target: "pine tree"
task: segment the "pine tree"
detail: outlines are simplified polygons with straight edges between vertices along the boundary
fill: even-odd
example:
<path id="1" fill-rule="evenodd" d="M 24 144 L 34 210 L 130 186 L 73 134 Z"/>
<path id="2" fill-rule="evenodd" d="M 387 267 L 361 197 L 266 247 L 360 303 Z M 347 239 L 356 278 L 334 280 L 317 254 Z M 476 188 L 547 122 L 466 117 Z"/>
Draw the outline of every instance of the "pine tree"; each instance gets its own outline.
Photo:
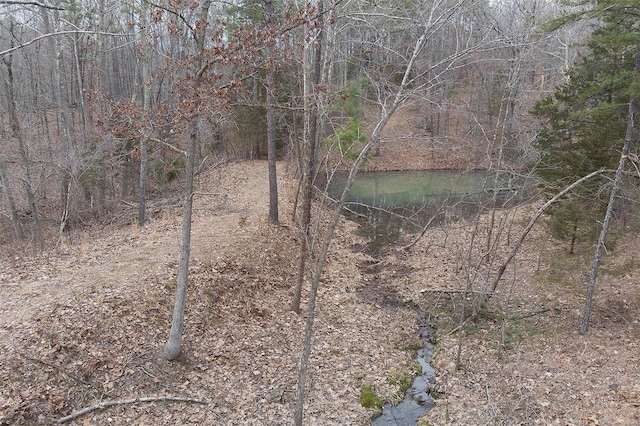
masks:
<path id="1" fill-rule="evenodd" d="M 600 168 L 615 169 L 624 143 L 629 111 L 629 100 L 633 90 L 637 90 L 633 82 L 634 63 L 640 39 L 640 0 L 615 1 L 605 0 L 595 2 L 593 8 L 581 14 L 582 18 L 593 18 L 596 26 L 588 42 L 585 55 L 569 73 L 567 83 L 557 88 L 554 94 L 538 102 L 533 111 L 546 124 L 538 136 L 537 144 L 543 154 L 539 173 L 550 183 L 549 190 L 556 193 L 558 187 Z M 600 182 L 594 181 L 582 188 L 552 210 L 552 228 L 556 236 L 563 238 L 571 238 L 571 252 L 576 238 L 597 235 L 598 225 L 594 218 L 601 217 L 607 205 L 609 190 Z"/>

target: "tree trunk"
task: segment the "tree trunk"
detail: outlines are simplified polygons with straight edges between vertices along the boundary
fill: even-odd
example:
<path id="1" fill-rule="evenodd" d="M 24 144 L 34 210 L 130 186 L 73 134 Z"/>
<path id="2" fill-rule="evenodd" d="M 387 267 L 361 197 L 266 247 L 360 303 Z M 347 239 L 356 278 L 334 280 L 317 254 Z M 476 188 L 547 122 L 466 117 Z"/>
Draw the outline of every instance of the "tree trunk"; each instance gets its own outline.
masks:
<path id="1" fill-rule="evenodd" d="M 595 290 L 598 270 L 601 261 L 602 253 L 605 247 L 605 242 L 613 213 L 617 194 L 622 184 L 624 171 L 629 160 L 629 155 L 635 145 L 640 139 L 640 130 L 638 122 L 639 116 L 639 99 L 633 93 L 630 98 L 629 107 L 629 113 L 624 144 L 618 166 L 615 176 L 608 204 L 597 245 L 587 287 L 584 311 L 580 332 L 582 335 L 588 331 L 592 309 L 593 297 Z M 634 71 L 634 84 L 640 83 L 640 51 L 636 52 Z"/>
<path id="2" fill-rule="evenodd" d="M 198 143 L 196 123 L 200 101 L 196 98 L 196 115 L 190 119 L 190 142 L 186 165 L 186 179 L 183 200 L 183 211 L 180 259 L 176 292 L 171 328 L 164 351 L 164 358 L 170 361 L 175 360 L 181 353 L 182 330 L 183 330 L 189 267 L 191 227 L 193 196 L 193 186 L 195 171 L 195 159 L 198 147 Z M 199 58 L 196 65 L 195 70 L 200 70 L 203 63 L 204 40 L 207 27 L 207 18 L 211 0 L 204 0 L 199 19 L 198 32 L 195 36 Z M 197 89 L 201 83 L 201 75 L 198 71 L 195 83 L 196 90 L 194 95 L 198 96 Z"/>
<path id="3" fill-rule="evenodd" d="M 317 32 L 307 44 L 305 49 L 303 77 L 304 81 L 305 124 L 305 142 L 301 153 L 304 157 L 302 175 L 302 214 L 300 226 L 301 234 L 297 276 L 291 310 L 300 314 L 301 295 L 303 286 L 308 255 L 310 249 L 309 236 L 309 229 L 311 221 L 311 206 L 313 195 L 313 187 L 316 170 L 316 151 L 318 135 L 317 129 L 318 117 L 318 106 L 315 97 L 319 94 L 318 89 L 321 77 L 321 70 L 323 41 L 323 0 L 318 0 L 317 9 L 318 18 Z"/>
<path id="4" fill-rule="evenodd" d="M 37 202 L 35 193 L 33 189 L 31 166 L 29 155 L 29 151 L 23 134 L 16 110 L 13 68 L 12 64 L 13 54 L 9 54 L 2 59 L 8 72 L 4 81 L 7 95 L 7 101 L 10 125 L 12 130 L 13 137 L 18 141 L 20 157 L 24 168 L 24 183 L 34 228 L 35 240 L 34 250 L 36 253 L 40 252 L 44 252 L 45 248 L 44 238 L 42 232 Z M 10 28 L 10 32 L 13 33 L 13 21 L 11 21 Z M 13 37 L 11 43 L 13 46 Z"/>
<path id="5" fill-rule="evenodd" d="M 146 217 L 145 213 L 146 211 L 146 196 L 148 160 L 147 137 L 146 132 L 140 138 L 140 156 L 141 154 L 140 163 L 139 186 L 138 202 L 139 200 L 138 211 L 138 224 L 140 227 L 144 226 Z"/>
<path id="6" fill-rule="evenodd" d="M 183 198 L 183 215 L 181 239 L 180 259 L 174 307 L 171 327 L 168 339 L 164 351 L 164 358 L 170 361 L 174 360 L 180 355 L 186 298 L 190 252 L 191 222 L 193 198 L 193 190 L 195 158 L 197 139 L 195 125 L 192 123 L 189 151 L 187 154 L 186 171 L 186 180 Z"/>
<path id="7" fill-rule="evenodd" d="M 80 57 L 80 53 L 78 49 L 78 44 L 82 36 L 76 36 L 73 41 L 73 47 L 75 71 L 77 82 L 77 97 L 79 111 L 82 127 L 82 151 L 86 150 L 88 146 L 88 129 L 86 115 L 86 109 L 84 91 L 84 81 L 82 69 L 82 64 L 83 58 Z"/>
<path id="8" fill-rule="evenodd" d="M 0 155 L 0 188 L 2 188 L 2 191 L 6 200 L 12 225 L 15 241 L 17 242 L 22 240 L 22 232 L 15 204 L 12 193 L 10 189 L 8 180 L 5 169 L 5 165 L 4 158 Z"/>
<path id="9" fill-rule="evenodd" d="M 72 178 L 71 161 L 71 135 L 73 130 L 70 116 L 68 99 L 64 93 L 66 85 L 64 78 L 65 73 L 62 58 L 63 53 L 58 44 L 56 37 L 49 37 L 47 40 L 50 56 L 55 57 L 55 63 L 52 69 L 52 85 L 53 97 L 57 108 L 58 120 L 58 134 L 61 142 L 60 163 L 60 171 L 61 175 L 60 184 L 60 195 L 59 206 L 60 228 L 64 230 L 68 217 L 69 201 Z M 42 7 L 40 11 L 46 33 L 50 34 L 54 32 L 54 29 L 49 18 L 49 13 L 47 9 Z"/>
<path id="10" fill-rule="evenodd" d="M 267 48 L 266 100 L 267 140 L 269 187 L 269 223 L 274 224 L 279 224 L 278 199 L 277 172 L 276 167 L 276 140 L 275 117 L 275 64 L 274 45 L 270 44 Z M 265 0 L 265 10 L 267 27 L 269 28 L 273 26 L 275 18 L 273 0 Z"/>
<path id="11" fill-rule="evenodd" d="M 141 47 L 142 51 L 141 64 L 143 104 L 143 110 L 145 123 L 140 138 L 140 164 L 139 187 L 138 226 L 142 227 L 145 223 L 146 201 L 146 195 L 148 167 L 148 151 L 147 144 L 148 132 L 147 125 L 150 119 L 151 86 L 149 64 L 149 50 L 146 31 L 148 31 L 147 19 L 148 7 L 147 3 L 143 3 L 143 8 L 141 12 Z"/>

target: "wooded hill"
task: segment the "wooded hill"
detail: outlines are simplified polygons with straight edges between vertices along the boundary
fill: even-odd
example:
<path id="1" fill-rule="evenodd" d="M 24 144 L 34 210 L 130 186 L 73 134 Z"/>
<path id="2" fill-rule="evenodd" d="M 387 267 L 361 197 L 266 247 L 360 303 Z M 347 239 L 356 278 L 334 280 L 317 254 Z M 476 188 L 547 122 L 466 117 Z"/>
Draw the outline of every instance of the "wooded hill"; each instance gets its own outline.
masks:
<path id="1" fill-rule="evenodd" d="M 442 329 L 436 361 L 443 398 L 429 416 L 436 424 L 471 424 L 464 405 L 486 422 L 532 424 L 563 419 L 586 423 L 601 415 L 609 422 L 637 420 L 637 333 L 638 299 L 633 277 L 638 269 L 631 231 L 638 225 L 638 112 L 640 63 L 639 0 L 597 0 L 574 5 L 546 0 L 308 1 L 283 0 L 94 2 L 0 0 L 0 53 L 3 89 L 0 101 L 0 219 L 4 282 L 27 293 L 6 292 L 7 307 L 23 324 L 3 323 L 7 349 L 33 347 L 33 354 L 8 350 L 2 421 L 48 423 L 109 393 L 117 405 L 174 401 L 200 405 L 201 397 L 130 395 L 143 382 L 153 393 L 162 390 L 137 373 L 178 384 L 185 375 L 198 384 L 198 395 L 228 393 L 223 407 L 196 409 L 178 422 L 250 421 L 330 424 L 348 417 L 363 425 L 379 407 L 356 403 L 358 392 L 378 392 L 389 403 L 411 372 L 407 328 L 416 307 L 429 312 L 428 319 Z M 391 249 L 379 259 L 366 259 L 341 212 L 357 171 L 432 168 L 478 169 L 537 177 L 539 197 L 511 209 L 496 209 L 497 202 L 452 227 L 424 230 L 399 250 Z M 114 289 L 80 265 L 119 265 L 123 240 L 135 246 L 140 235 L 149 254 L 158 235 L 180 241 L 161 259 L 137 264 L 153 282 L 114 273 Z M 601 343 L 587 333 L 592 320 L 608 355 L 621 355 L 621 364 L 604 368 L 596 364 L 574 366 L 570 390 L 562 391 L 563 369 L 580 348 L 564 344 L 569 338 L 591 349 Z M 214 236 L 233 251 L 190 258 L 193 248 L 210 244 L 197 239 L 205 224 L 228 231 Z M 345 193 L 328 203 L 318 178 L 349 170 Z M 331 338 L 334 322 L 356 335 L 372 318 L 376 321 L 354 351 Z M 89 275 L 88 287 L 62 285 L 60 294 L 44 289 L 52 267 L 60 284 Z M 207 357 L 212 346 L 222 358 L 228 349 L 248 352 L 241 366 Z M 204 335 L 193 335 L 187 293 L 188 283 L 200 293 L 193 312 Z M 83 270 L 68 276 L 47 262 L 47 255 L 84 259 L 79 263 L 53 263 Z M 616 405 L 605 409 L 591 395 L 603 382 L 614 394 L 601 399 Z M 267 344 L 258 353 L 239 341 L 257 341 L 263 329 L 271 330 Z M 353 362 L 365 364 L 377 344 L 381 349 L 374 361 L 377 373 L 365 374 Z M 304 403 L 320 376 L 328 393 L 316 402 Z M 520 348 L 541 357 L 548 346 L 560 353 L 537 366 Z M 312 349 L 318 328 L 324 330 L 324 347 L 333 360 Z M 88 249 L 97 225 L 115 233 Z M 140 362 L 133 373 L 117 348 L 125 348 Z M 228 385 L 244 381 L 261 390 L 257 397 Z M 94 316 L 105 320 L 99 334 L 81 325 Z M 246 368 L 264 354 L 271 356 L 267 370 Z M 144 289 L 144 298 L 121 287 L 130 278 Z M 227 380 L 196 377 L 214 365 Z M 524 371 L 542 374 L 554 383 L 545 389 Z M 523 369 L 507 374 L 503 359 L 522 361 Z M 337 366 L 343 374 L 322 373 L 314 376 L 316 366 Z M 369 342 L 388 323 L 387 343 Z M 170 329 L 161 362 L 157 337 Z M 227 313 L 230 320 L 206 315 L 207 307 Z M 122 326 L 125 317 L 139 329 L 130 336 Z M 343 398 L 350 408 L 327 416 Z M 267 411 L 236 409 L 239 400 Z M 484 400 L 471 402 L 473 389 L 485 392 Z M 282 365 L 290 366 L 282 383 L 276 383 Z M 607 257 L 617 243 L 625 256 Z M 170 292 L 174 297 L 172 322 L 168 324 Z M 42 303 L 41 294 L 56 296 L 56 303 Z M 46 395 L 46 407 L 38 408 L 36 395 Z M 196 362 L 180 371 L 173 361 Z M 134 346 L 131 336 L 144 340 L 144 350 Z M 76 365 L 84 375 L 67 371 L 63 365 Z M 254 331 L 239 337 L 247 320 Z M 267 288 L 274 296 L 254 301 Z M 20 377 L 34 378 L 25 390 Z M 251 262 L 262 260 L 266 275 Z M 31 363 L 51 369 L 30 371 Z M 81 256 L 96 249 L 96 259 Z M 491 374 L 512 380 L 487 380 Z M 575 386 L 581 374 L 589 379 Z"/>

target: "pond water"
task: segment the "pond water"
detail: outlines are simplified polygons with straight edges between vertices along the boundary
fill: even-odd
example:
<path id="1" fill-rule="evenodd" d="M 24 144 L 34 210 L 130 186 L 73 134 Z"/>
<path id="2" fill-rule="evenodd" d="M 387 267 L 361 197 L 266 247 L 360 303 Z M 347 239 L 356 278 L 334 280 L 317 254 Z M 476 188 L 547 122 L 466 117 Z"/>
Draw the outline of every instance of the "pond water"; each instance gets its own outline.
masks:
<path id="1" fill-rule="evenodd" d="M 478 194 L 486 188 L 495 186 L 494 182 L 487 182 L 492 178 L 484 171 L 431 170 L 433 171 L 411 171 L 377 172 L 362 173 L 358 175 L 351 189 L 348 201 L 354 203 L 359 203 L 384 208 L 392 208 L 400 206 L 422 206 L 425 202 L 430 203 L 445 199 L 448 195 L 473 194 Z M 337 194 L 343 190 L 347 179 L 347 175 L 337 175 L 331 182 L 329 186 L 330 193 Z"/>
<path id="2" fill-rule="evenodd" d="M 368 252 L 375 255 L 381 247 L 402 239 L 406 234 L 418 232 L 431 220 L 431 225 L 438 225 L 474 215 L 482 208 L 493 207 L 501 207 L 525 196 L 526 178 L 504 173 L 499 175 L 480 170 L 463 171 L 457 170 L 431 170 L 426 171 L 372 172 L 359 174 L 356 179 L 347 198 L 346 215 L 360 224 L 359 233 L 370 240 Z M 328 194 L 335 198 L 339 198 L 346 184 L 347 174 L 334 176 L 327 186 Z"/>

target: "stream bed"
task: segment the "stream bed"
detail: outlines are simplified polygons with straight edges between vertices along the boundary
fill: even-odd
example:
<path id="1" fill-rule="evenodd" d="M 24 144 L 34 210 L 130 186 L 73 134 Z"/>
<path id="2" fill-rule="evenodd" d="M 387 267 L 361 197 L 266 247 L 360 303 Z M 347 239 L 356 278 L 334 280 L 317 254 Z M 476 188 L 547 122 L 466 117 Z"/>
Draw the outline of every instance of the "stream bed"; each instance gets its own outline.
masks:
<path id="1" fill-rule="evenodd" d="M 344 214 L 359 224 L 359 234 L 369 239 L 367 245 L 363 250 L 378 261 L 382 248 L 398 243 L 407 235 L 419 232 L 426 226 L 445 225 L 460 219 L 472 217 L 484 208 L 498 208 L 522 201 L 528 193 L 527 187 L 531 187 L 524 178 L 505 175 L 498 176 L 482 171 L 435 170 L 431 171 L 387 172 L 365 173 L 358 176 L 351 189 Z M 434 402 L 432 394 L 436 381 L 435 370 L 430 366 L 435 340 L 435 331 L 428 322 L 425 313 L 417 306 L 401 301 L 392 287 L 381 281 L 378 271 L 365 271 L 375 274 L 368 286 L 358 290 L 358 296 L 378 305 L 384 309 L 407 308 L 415 310 L 420 321 L 418 331 L 422 346 L 416 353 L 416 361 L 421 365 L 421 373 L 415 377 L 402 402 L 396 406 L 384 405 L 382 415 L 373 420 L 373 426 L 415 426 L 419 418 L 431 408 Z M 327 193 L 334 198 L 339 198 L 346 184 L 346 175 L 337 175 L 327 186 Z"/>
<path id="2" fill-rule="evenodd" d="M 419 418 L 431 408 L 434 402 L 434 398 L 431 394 L 436 382 L 436 376 L 435 371 L 430 364 L 433 351 L 434 338 L 435 334 L 433 329 L 426 325 L 421 325 L 419 331 L 420 337 L 424 346 L 418 350 L 416 360 L 421 365 L 421 373 L 415 377 L 411 386 L 406 392 L 404 400 L 399 404 L 395 406 L 389 405 L 384 405 L 382 415 L 373 420 L 372 426 L 415 426 Z"/>

